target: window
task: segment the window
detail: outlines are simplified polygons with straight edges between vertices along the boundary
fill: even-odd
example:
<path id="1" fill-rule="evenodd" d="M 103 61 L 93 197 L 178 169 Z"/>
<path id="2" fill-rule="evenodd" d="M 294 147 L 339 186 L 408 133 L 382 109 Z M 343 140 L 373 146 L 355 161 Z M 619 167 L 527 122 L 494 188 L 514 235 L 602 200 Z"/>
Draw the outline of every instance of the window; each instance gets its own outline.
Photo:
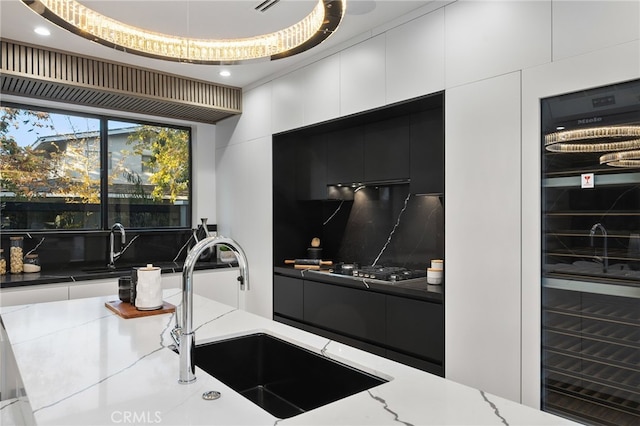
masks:
<path id="1" fill-rule="evenodd" d="M 145 123 L 118 121 L 99 116 L 89 116 L 3 105 L 0 109 L 0 213 L 2 230 L 43 230 L 48 229 L 76 230 L 108 229 L 115 221 L 132 228 L 190 227 L 190 129 Z"/>
<path id="2" fill-rule="evenodd" d="M 190 131 L 181 128 L 114 121 L 108 121 L 108 151 L 112 152 L 113 169 L 111 171 L 108 184 L 109 223 L 119 222 L 128 227 L 140 228 L 159 227 L 190 226 L 188 219 L 190 180 Z"/>

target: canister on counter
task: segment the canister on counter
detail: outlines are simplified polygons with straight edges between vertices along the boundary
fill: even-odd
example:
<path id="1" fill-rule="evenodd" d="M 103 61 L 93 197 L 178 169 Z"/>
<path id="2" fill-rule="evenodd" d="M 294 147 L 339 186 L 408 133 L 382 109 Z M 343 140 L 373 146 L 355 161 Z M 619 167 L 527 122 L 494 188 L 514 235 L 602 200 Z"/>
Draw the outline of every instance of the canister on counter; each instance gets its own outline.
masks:
<path id="1" fill-rule="evenodd" d="M 132 276 L 125 276 L 123 277 L 119 277 L 118 282 L 119 299 L 123 302 L 127 303 L 131 303 L 132 287 Z"/>
<path id="2" fill-rule="evenodd" d="M 10 238 L 10 273 L 15 274 L 22 273 L 24 268 L 23 267 L 23 237 L 15 236 Z"/>
<path id="3" fill-rule="evenodd" d="M 6 273 L 6 261 L 4 257 L 4 249 L 0 249 L 0 275 L 5 275 Z"/>
<path id="4" fill-rule="evenodd" d="M 32 254 L 27 254 L 24 258 L 23 271 L 26 273 L 33 273 L 40 272 L 41 270 L 39 255 L 35 253 L 30 253 Z"/>

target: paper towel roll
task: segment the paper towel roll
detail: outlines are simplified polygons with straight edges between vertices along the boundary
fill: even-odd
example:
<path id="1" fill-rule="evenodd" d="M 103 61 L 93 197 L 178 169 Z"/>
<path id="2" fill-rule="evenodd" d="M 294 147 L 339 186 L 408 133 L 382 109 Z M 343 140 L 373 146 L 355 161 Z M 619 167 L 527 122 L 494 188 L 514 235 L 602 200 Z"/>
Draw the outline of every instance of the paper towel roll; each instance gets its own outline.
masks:
<path id="1" fill-rule="evenodd" d="M 155 267 L 149 263 L 146 267 L 137 269 L 137 279 L 135 305 L 138 310 L 152 310 L 159 309 L 163 306 L 161 278 L 161 271 L 159 267 Z"/>

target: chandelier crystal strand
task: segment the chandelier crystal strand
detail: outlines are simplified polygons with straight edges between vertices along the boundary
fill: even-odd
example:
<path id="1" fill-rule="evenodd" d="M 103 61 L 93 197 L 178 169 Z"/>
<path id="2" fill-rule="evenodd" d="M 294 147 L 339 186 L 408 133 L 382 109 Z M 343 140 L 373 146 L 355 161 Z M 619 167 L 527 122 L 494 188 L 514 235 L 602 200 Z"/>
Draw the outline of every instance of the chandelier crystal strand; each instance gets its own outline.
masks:
<path id="1" fill-rule="evenodd" d="M 606 154 L 600 157 L 600 164 L 606 164 L 610 166 L 619 167 L 640 167 L 640 150 L 632 150 L 628 151 L 624 151 Z"/>
<path id="2" fill-rule="evenodd" d="M 608 127 L 599 127 L 555 132 L 545 135 L 545 147 L 548 151 L 555 152 L 600 152 L 619 151 L 640 148 L 640 126 L 610 126 Z"/>

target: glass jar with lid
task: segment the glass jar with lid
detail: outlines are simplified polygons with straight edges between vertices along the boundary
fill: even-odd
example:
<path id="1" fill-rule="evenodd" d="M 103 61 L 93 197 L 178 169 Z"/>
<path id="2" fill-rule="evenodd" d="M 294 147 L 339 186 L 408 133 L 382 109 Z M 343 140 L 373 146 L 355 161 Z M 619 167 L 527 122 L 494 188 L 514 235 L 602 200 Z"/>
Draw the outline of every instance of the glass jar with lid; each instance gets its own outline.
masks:
<path id="1" fill-rule="evenodd" d="M 41 268 L 38 254 L 34 253 L 25 256 L 24 261 L 23 269 L 25 273 L 31 273 L 40 272 Z"/>
<path id="2" fill-rule="evenodd" d="M 23 237 L 16 236 L 14 237 L 10 237 L 10 272 L 13 274 L 23 273 Z"/>
<path id="3" fill-rule="evenodd" d="M 0 275 L 5 275 L 6 273 L 6 261 L 4 257 L 4 249 L 0 249 Z"/>

